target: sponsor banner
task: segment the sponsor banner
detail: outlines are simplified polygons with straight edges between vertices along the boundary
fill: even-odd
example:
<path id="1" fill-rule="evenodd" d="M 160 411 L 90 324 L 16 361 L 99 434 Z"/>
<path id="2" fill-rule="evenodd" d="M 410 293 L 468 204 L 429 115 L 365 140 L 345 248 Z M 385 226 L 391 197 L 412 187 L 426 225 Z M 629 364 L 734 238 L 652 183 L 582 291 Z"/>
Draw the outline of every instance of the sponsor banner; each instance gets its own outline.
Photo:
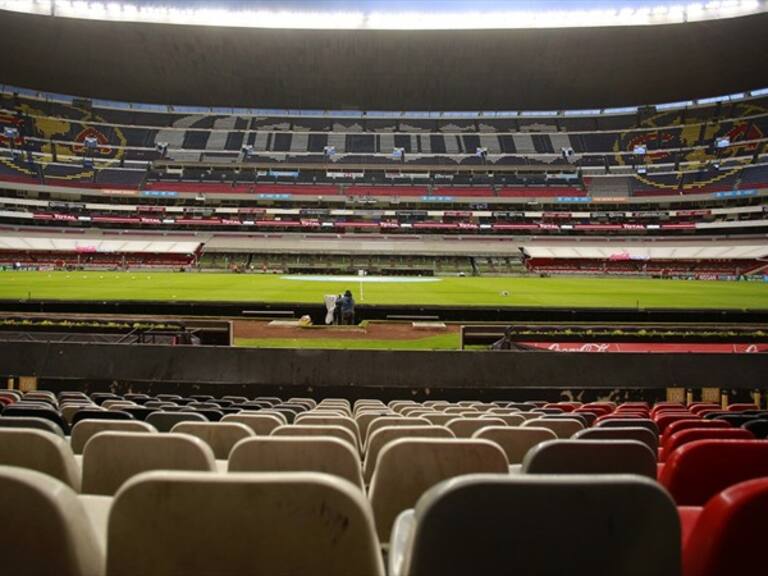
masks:
<path id="1" fill-rule="evenodd" d="M 420 201 L 429 202 L 453 202 L 455 197 L 451 196 L 422 196 Z"/>
<path id="2" fill-rule="evenodd" d="M 260 193 L 256 195 L 258 199 L 273 200 L 287 200 L 291 198 L 292 194 L 270 194 Z"/>
<path id="3" fill-rule="evenodd" d="M 118 195 L 133 196 L 137 195 L 138 191 L 137 190 L 123 189 L 101 189 L 100 192 L 107 195 Z"/>
<path id="4" fill-rule="evenodd" d="M 141 192 L 141 196 L 146 197 L 176 197 L 180 194 L 176 191 L 154 190 L 145 190 Z"/>
<path id="5" fill-rule="evenodd" d="M 531 342 L 526 341 L 517 343 L 537 349 L 558 352 L 616 353 L 736 353 L 740 354 L 747 353 L 768 353 L 768 343 L 656 343 L 619 343 L 613 342 L 609 343 L 601 342 L 597 343 L 581 342 Z"/>
<path id="6" fill-rule="evenodd" d="M 574 197 L 565 196 L 561 197 L 556 197 L 556 201 L 560 203 L 587 203 L 592 202 L 592 198 L 588 196 L 582 197 Z"/>
<path id="7" fill-rule="evenodd" d="M 714 193 L 713 196 L 716 198 L 727 198 L 746 197 L 755 196 L 758 191 L 753 189 L 747 190 L 738 190 L 719 192 Z"/>
<path id="8" fill-rule="evenodd" d="M 385 174 L 385 178 L 390 179 L 400 179 L 404 178 L 411 179 L 429 179 L 431 174 L 427 172 L 423 173 L 414 172 L 402 173 L 393 173 L 389 172 Z"/>
<path id="9" fill-rule="evenodd" d="M 590 200 L 595 203 L 626 203 L 630 201 L 629 197 L 594 197 Z"/>
<path id="10" fill-rule="evenodd" d="M 356 179 L 364 177 L 364 172 L 354 172 L 332 171 L 326 171 L 326 177 L 335 179 L 336 178 L 345 178 Z"/>
<path id="11" fill-rule="evenodd" d="M 275 177 L 298 178 L 300 174 L 300 170 L 269 170 L 266 175 L 270 177 Z"/>

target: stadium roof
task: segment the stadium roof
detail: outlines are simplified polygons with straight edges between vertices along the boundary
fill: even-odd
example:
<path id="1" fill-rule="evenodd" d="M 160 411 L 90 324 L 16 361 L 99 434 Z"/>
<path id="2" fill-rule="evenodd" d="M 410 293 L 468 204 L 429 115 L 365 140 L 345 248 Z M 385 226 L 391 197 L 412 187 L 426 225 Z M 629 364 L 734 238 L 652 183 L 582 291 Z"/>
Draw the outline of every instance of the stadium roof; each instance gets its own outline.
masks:
<path id="1" fill-rule="evenodd" d="M 0 10 L 0 54 L 5 55 L 0 82 L 28 88 L 109 100 L 223 107 L 432 111 L 593 109 L 681 101 L 742 92 L 768 85 L 768 12 L 762 12 L 748 16 L 676 24 L 532 29 L 458 30 L 290 30 L 124 22 L 62 18 Z"/>

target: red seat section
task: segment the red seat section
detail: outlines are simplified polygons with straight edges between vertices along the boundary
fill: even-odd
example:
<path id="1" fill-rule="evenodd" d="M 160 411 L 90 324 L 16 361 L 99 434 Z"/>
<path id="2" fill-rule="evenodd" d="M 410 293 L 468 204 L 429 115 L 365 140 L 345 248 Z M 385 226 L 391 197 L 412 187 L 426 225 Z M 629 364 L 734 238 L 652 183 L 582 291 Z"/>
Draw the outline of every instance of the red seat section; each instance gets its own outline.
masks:
<path id="1" fill-rule="evenodd" d="M 503 197 L 580 197 L 587 196 L 587 192 L 578 188 L 564 187 L 549 187 L 545 188 L 529 187 L 503 187 L 498 190 L 498 196 Z"/>
<path id="2" fill-rule="evenodd" d="M 696 420 L 696 417 L 689 413 L 675 412 L 671 413 L 657 413 L 653 418 L 659 428 L 660 433 L 663 434 L 668 426 L 675 422 L 686 420 Z"/>
<path id="3" fill-rule="evenodd" d="M 726 411 L 733 412 L 739 412 L 751 410 L 756 410 L 757 406 L 755 404 L 747 403 L 736 403 L 728 406 Z"/>
<path id="4" fill-rule="evenodd" d="M 726 488 L 740 482 L 768 475 L 768 441 L 760 440 L 697 440 L 683 445 L 669 454 L 659 480 L 665 486 L 679 506 L 702 506 L 710 498 Z"/>
<path id="5" fill-rule="evenodd" d="M 763 548 L 766 542 L 766 519 L 768 515 L 768 478 L 759 478 L 734 485 L 709 500 L 697 519 L 692 531 L 684 544 L 683 554 L 684 576 L 713 576 L 759 574 L 767 572 Z"/>

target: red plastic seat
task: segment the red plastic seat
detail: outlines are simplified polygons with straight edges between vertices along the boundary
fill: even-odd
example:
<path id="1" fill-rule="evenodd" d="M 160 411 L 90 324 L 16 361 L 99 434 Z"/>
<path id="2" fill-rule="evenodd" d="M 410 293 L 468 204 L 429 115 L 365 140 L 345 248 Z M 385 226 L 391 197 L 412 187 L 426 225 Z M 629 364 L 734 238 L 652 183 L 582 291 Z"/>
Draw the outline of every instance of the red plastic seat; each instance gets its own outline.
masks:
<path id="1" fill-rule="evenodd" d="M 680 431 L 692 428 L 730 428 L 731 426 L 727 421 L 721 420 L 687 419 L 673 422 L 667 426 L 664 436 L 668 437 Z"/>
<path id="2" fill-rule="evenodd" d="M 710 497 L 725 489 L 740 482 L 768 475 L 768 440 L 697 440 L 683 445 L 669 454 L 659 478 L 660 483 L 668 489 L 678 506 L 703 506 Z"/>
<path id="3" fill-rule="evenodd" d="M 765 573 L 766 567 L 763 553 L 765 542 L 765 523 L 768 516 L 768 478 L 761 478 L 736 484 L 716 495 L 708 501 L 696 520 L 692 531 L 684 543 L 683 554 L 684 576 L 710 576 L 758 574 Z"/>
<path id="4" fill-rule="evenodd" d="M 662 445 L 663 451 L 663 455 L 668 455 L 681 446 L 688 443 L 699 440 L 754 440 L 754 435 L 747 430 L 740 428 L 704 428 L 689 428 L 666 436 Z M 660 460 L 664 460 L 661 453 Z"/>
<path id="5" fill-rule="evenodd" d="M 686 420 L 696 420 L 697 418 L 689 413 L 687 414 L 672 413 L 668 414 L 665 413 L 654 418 L 659 428 L 660 433 L 663 434 L 668 426 L 674 422 Z"/>
<path id="6" fill-rule="evenodd" d="M 759 408 L 753 403 L 735 403 L 727 406 L 727 411 L 732 412 L 740 412 L 750 410 L 755 410 Z"/>
<path id="7" fill-rule="evenodd" d="M 687 410 L 683 404 L 675 402 L 659 402 L 654 405 L 651 409 L 651 414 L 655 414 L 657 412 L 661 410 L 667 410 L 671 409 L 680 410 Z"/>
<path id="8" fill-rule="evenodd" d="M 688 409 L 691 413 L 699 415 L 703 411 L 712 409 L 717 410 L 721 410 L 721 405 L 714 403 L 707 403 L 701 402 L 703 403 L 696 403 L 689 405 Z"/>

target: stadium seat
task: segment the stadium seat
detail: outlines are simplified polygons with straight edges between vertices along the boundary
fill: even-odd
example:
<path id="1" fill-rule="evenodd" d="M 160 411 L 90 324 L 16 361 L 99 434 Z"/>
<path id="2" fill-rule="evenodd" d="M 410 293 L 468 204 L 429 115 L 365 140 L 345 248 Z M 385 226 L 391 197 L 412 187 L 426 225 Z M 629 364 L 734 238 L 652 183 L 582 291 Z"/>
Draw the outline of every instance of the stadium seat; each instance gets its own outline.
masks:
<path id="1" fill-rule="evenodd" d="M 670 436 L 680 431 L 692 428 L 730 428 L 731 426 L 727 421 L 719 420 L 689 419 L 691 420 L 682 420 L 671 423 L 665 430 L 662 440 L 662 445 L 664 445 L 664 441 Z"/>
<path id="2" fill-rule="evenodd" d="M 160 432 L 168 432 L 177 424 L 181 422 L 195 421 L 200 422 L 208 422 L 209 420 L 201 413 L 192 411 L 172 412 L 160 411 L 162 412 L 154 412 L 148 415 L 145 421 L 153 426 Z"/>
<path id="3" fill-rule="evenodd" d="M 282 425 L 272 431 L 271 436 L 327 436 L 337 438 L 347 442 L 359 453 L 359 447 L 358 440 L 349 429 L 340 426 L 324 425 Z"/>
<path id="4" fill-rule="evenodd" d="M 27 417 L 42 418 L 50 421 L 57 425 L 65 434 L 69 434 L 69 426 L 64 420 L 58 412 L 48 405 L 46 408 L 39 408 L 27 407 L 20 403 L 16 403 L 6 407 L 2 414 L 2 418 L 22 417 Z"/>
<path id="5" fill-rule="evenodd" d="M 687 428 L 671 435 L 665 435 L 663 446 L 663 456 L 669 455 L 681 446 L 692 441 L 709 439 L 716 440 L 747 440 L 754 439 L 753 434 L 745 429 L 728 427 L 726 428 Z M 660 458 L 661 462 L 667 458 Z"/>
<path id="6" fill-rule="evenodd" d="M 357 440 L 358 446 L 360 446 L 361 442 L 360 432 L 357 423 L 350 417 L 315 416 L 311 413 L 299 414 L 294 421 L 295 425 L 321 425 L 340 426 L 349 430 Z"/>
<path id="7" fill-rule="evenodd" d="M 95 419 L 119 421 L 123 421 L 136 420 L 132 414 L 123 411 L 96 409 L 82 409 L 74 413 L 71 421 L 71 425 L 74 426 L 81 421 L 87 419 Z"/>
<path id="8" fill-rule="evenodd" d="M 453 414 L 438 413 L 434 414 L 426 414 L 419 417 L 428 421 L 431 425 L 445 426 L 447 423 L 456 418 L 456 415 Z"/>
<path id="9" fill-rule="evenodd" d="M 499 418 L 493 418 L 489 417 L 483 418 L 457 418 L 452 420 L 445 425 L 458 438 L 471 438 L 475 432 L 484 428 L 492 426 L 506 426 L 506 422 Z"/>
<path id="10" fill-rule="evenodd" d="M 274 436 L 250 438 L 237 442 L 229 457 L 228 472 L 317 472 L 329 474 L 343 478 L 364 491 L 360 459 L 348 442 L 331 437 L 279 437 Z"/>
<path id="11" fill-rule="evenodd" d="M 0 433 L 0 466 L 13 466 L 37 471 L 55 478 L 77 492 L 81 490 L 81 475 L 73 453 L 68 443 L 64 438 L 52 433 L 35 429 L 1 428 Z"/>
<path id="12" fill-rule="evenodd" d="M 108 576 L 166 576 L 173 573 L 194 576 L 249 574 L 311 574 L 315 576 L 385 576 L 369 505 L 361 492 L 348 482 L 330 475 L 310 473 L 277 473 L 214 475 L 173 472 L 151 472 L 130 480 L 116 495 L 109 521 Z"/>
<path id="13" fill-rule="evenodd" d="M 29 428 L 47 431 L 63 438 L 66 436 L 61 428 L 54 422 L 48 419 L 36 417 L 26 417 L 19 416 L 15 417 L 0 417 L 0 428 Z"/>
<path id="14" fill-rule="evenodd" d="M 633 440 L 565 440 L 560 439 L 542 442 L 531 448 L 526 455 L 522 464 L 522 472 L 526 474 L 635 474 L 655 480 L 657 475 L 656 456 L 644 443 Z"/>
<path id="15" fill-rule="evenodd" d="M 447 428 L 439 426 L 392 426 L 380 428 L 373 433 L 368 439 L 363 467 L 363 477 L 366 484 L 370 482 L 380 452 L 383 447 L 390 442 L 400 438 L 455 438 L 454 434 Z"/>
<path id="16" fill-rule="evenodd" d="M 266 436 L 270 435 L 272 431 L 278 427 L 287 424 L 284 420 L 275 415 L 263 414 L 256 412 L 246 411 L 242 411 L 236 414 L 227 414 L 220 421 L 224 423 L 229 422 L 240 423 L 249 427 L 255 435 Z"/>
<path id="17" fill-rule="evenodd" d="M 752 403 L 736 403 L 728 405 L 727 410 L 730 412 L 739 412 L 755 410 L 757 408 L 756 404 Z"/>
<path id="18" fill-rule="evenodd" d="M 722 415 L 719 416 L 715 419 L 724 421 L 734 427 L 739 427 L 753 419 L 754 419 L 754 416 L 739 412 Z"/>
<path id="19" fill-rule="evenodd" d="M 679 506 L 703 506 L 707 500 L 728 487 L 741 482 L 763 476 L 768 476 L 768 441 L 756 440 L 698 440 L 683 445 L 668 455 L 667 460 L 659 479 L 660 483 L 666 487 Z"/>
<path id="20" fill-rule="evenodd" d="M 689 414 L 676 413 L 666 414 L 668 413 L 663 413 L 654 419 L 659 429 L 660 434 L 664 434 L 668 426 L 675 422 L 695 420 L 696 418 Z"/>
<path id="21" fill-rule="evenodd" d="M 681 562 L 679 522 L 674 504 L 666 493 L 653 481 L 637 476 L 581 476 L 537 475 L 508 476 L 479 474 L 465 476 L 440 483 L 422 496 L 415 508 L 400 514 L 392 532 L 389 556 L 389 576 L 432 576 L 440 574 L 474 574 L 481 575 L 526 574 L 535 575 L 586 574 L 596 576 L 679 576 Z"/>
<path id="22" fill-rule="evenodd" d="M 102 432 L 113 431 L 156 433 L 157 431 L 154 427 L 147 423 L 133 420 L 98 420 L 86 419 L 79 422 L 73 426 L 70 441 L 70 445 L 74 454 L 82 454 L 84 448 L 88 441 L 96 434 Z"/>
<path id="23" fill-rule="evenodd" d="M 216 468 L 213 452 L 210 447 L 198 438 L 183 434 L 151 434 L 132 432 L 102 432 L 92 437 L 85 447 L 82 464 L 83 474 L 83 492 L 87 494 L 114 495 L 125 481 L 141 472 L 152 470 L 183 470 L 215 472 Z"/>
<path id="24" fill-rule="evenodd" d="M 254 436 L 251 429 L 243 424 L 232 422 L 180 422 L 171 429 L 172 433 L 188 434 L 197 437 L 210 446 L 216 459 L 227 460 L 232 449 L 240 440 Z"/>
<path id="25" fill-rule="evenodd" d="M 475 432 L 472 438 L 492 441 L 503 449 L 510 465 L 514 466 L 521 463 L 529 450 L 540 443 L 545 441 L 558 439 L 556 433 L 547 428 L 527 427 L 495 427 L 483 428 Z"/>
<path id="26" fill-rule="evenodd" d="M 575 440 L 634 440 L 644 443 L 655 455 L 658 450 L 658 440 L 655 434 L 646 428 L 638 427 L 617 428 L 609 427 L 605 427 L 599 428 L 595 427 L 586 429 L 578 432 L 571 438 Z"/>
<path id="27" fill-rule="evenodd" d="M 127 407 L 122 409 L 122 411 L 131 414 L 136 420 L 145 421 L 148 416 L 154 412 L 160 411 L 160 409 L 154 408 L 149 408 L 145 406 L 139 406 L 135 407 Z"/>
<path id="28" fill-rule="evenodd" d="M 492 413 L 489 411 L 488 413 L 484 414 L 479 418 L 484 419 L 498 419 L 504 421 L 506 426 L 515 426 L 513 427 L 521 426 L 527 420 L 524 416 L 518 413 L 500 414 Z"/>
<path id="29" fill-rule="evenodd" d="M 658 438 L 660 434 L 658 426 L 652 420 L 643 418 L 632 419 L 619 418 L 615 419 L 598 420 L 595 424 L 596 427 L 618 427 L 622 428 L 627 427 L 641 427 L 646 428 L 654 433 Z"/>
<path id="30" fill-rule="evenodd" d="M 508 474 L 508 461 L 500 446 L 486 440 L 446 439 L 420 439 L 404 438 L 390 442 L 380 451 L 371 481 L 369 495 L 376 523 L 377 532 L 382 542 L 388 542 L 394 520 L 400 512 L 415 505 L 416 501 L 428 488 L 441 481 L 458 475 L 482 472 Z"/>
<path id="31" fill-rule="evenodd" d="M 0 508 L 2 515 L 0 526 L 0 539 L 3 543 L 2 556 L 2 569 L 4 574 L 21 576 L 46 575 L 69 576 L 102 576 L 104 572 L 104 550 L 81 501 L 71 486 L 43 473 L 16 467 L 0 465 Z"/>
<path id="32" fill-rule="evenodd" d="M 768 438 L 768 419 L 754 419 L 756 420 L 751 420 L 743 424 L 742 427 L 752 433 L 756 439 L 764 439 Z"/>
<path id="33" fill-rule="evenodd" d="M 768 507 L 768 478 L 761 478 L 735 484 L 709 499 L 700 513 L 692 530 L 684 545 L 683 563 L 685 576 L 711 576 L 759 574 L 765 572 L 765 561 L 762 553 L 765 542 L 766 511 Z"/>
<path id="34" fill-rule="evenodd" d="M 383 427 L 402 426 L 406 426 L 410 427 L 415 426 L 430 426 L 434 424 L 427 418 L 415 417 L 391 416 L 380 416 L 370 422 L 366 430 L 366 436 L 362 439 L 364 447 L 369 437 L 375 432 Z"/>
<path id="35" fill-rule="evenodd" d="M 551 419 L 538 418 L 526 421 L 522 427 L 528 427 L 547 428 L 551 430 L 560 438 L 570 438 L 577 432 L 586 428 L 581 421 L 573 419 Z"/>

